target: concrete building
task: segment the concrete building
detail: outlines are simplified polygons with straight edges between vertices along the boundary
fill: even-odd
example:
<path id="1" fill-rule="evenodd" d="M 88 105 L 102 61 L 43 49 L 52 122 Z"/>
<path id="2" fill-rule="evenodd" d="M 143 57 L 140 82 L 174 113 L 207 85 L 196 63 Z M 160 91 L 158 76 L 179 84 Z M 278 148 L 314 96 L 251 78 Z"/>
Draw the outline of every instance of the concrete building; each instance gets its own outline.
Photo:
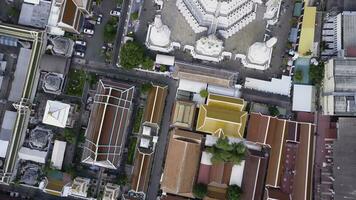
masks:
<path id="1" fill-rule="evenodd" d="M 324 76 L 322 93 L 321 104 L 324 115 L 347 116 L 352 116 L 356 115 L 356 105 L 355 101 L 356 91 L 356 61 L 351 59 L 331 59 L 325 63 L 325 69 Z"/>
<path id="2" fill-rule="evenodd" d="M 192 130 L 195 117 L 196 104 L 194 102 L 184 101 L 179 101 L 179 100 L 175 102 L 175 105 L 173 110 L 172 125 L 177 127 Z"/>
<path id="3" fill-rule="evenodd" d="M 333 147 L 330 151 L 332 151 L 331 156 L 332 161 L 333 159 L 333 168 L 332 173 L 325 173 L 326 176 L 328 176 L 330 181 L 333 186 L 334 190 L 326 191 L 331 194 L 327 196 L 332 196 L 336 199 L 345 199 L 345 197 L 352 199 L 356 199 L 356 194 L 352 192 L 356 189 L 356 185 L 353 176 L 353 172 L 356 167 L 356 163 L 354 158 L 353 160 L 353 154 L 350 154 L 350 152 L 354 152 L 356 150 L 355 139 L 356 122 L 355 118 L 342 118 L 340 117 L 338 121 L 338 139 L 334 142 Z"/>
<path id="4" fill-rule="evenodd" d="M 41 0 L 36 1 L 38 2 L 33 2 L 33 0 L 30 4 L 29 1 L 23 3 L 22 6 L 20 14 L 18 23 L 22 25 L 34 27 L 44 29 L 47 25 L 51 7 L 51 1 Z"/>
<path id="5" fill-rule="evenodd" d="M 245 80 L 244 88 L 252 90 L 260 91 L 260 92 L 276 94 L 290 97 L 291 90 L 292 84 L 291 76 L 285 76 L 283 75 L 281 79 L 273 78 L 269 81 L 261 80 L 247 77 Z"/>
<path id="6" fill-rule="evenodd" d="M 295 111 L 309 112 L 313 112 L 315 111 L 316 99 L 316 90 L 314 86 L 310 85 L 304 85 L 294 84 L 293 89 L 293 99 L 292 110 Z"/>
<path id="7" fill-rule="evenodd" d="M 43 117 L 42 121 L 45 125 L 46 124 L 62 128 L 65 128 L 69 123 L 70 125 L 70 120 L 68 120 L 71 108 L 71 106 L 70 104 L 66 104 L 58 101 L 54 101 L 48 100 L 46 104 L 46 106 Z"/>
<path id="8" fill-rule="evenodd" d="M 323 23 L 322 39 L 325 43 L 327 48 L 322 51 L 321 56 L 326 58 L 331 57 L 336 57 L 347 58 L 356 56 L 356 38 L 355 34 L 356 28 L 355 30 L 356 20 L 356 12 L 352 11 L 344 11 L 336 15 L 330 15 L 325 18 L 325 23 Z"/>
<path id="9" fill-rule="evenodd" d="M 120 163 L 127 135 L 128 120 L 130 119 L 132 110 L 132 102 L 134 97 L 135 87 L 124 83 L 115 82 L 108 80 L 99 80 L 89 121 L 88 127 L 85 134 L 86 139 L 83 152 L 82 162 L 87 164 L 96 165 L 107 168 L 116 169 Z"/>
<path id="10" fill-rule="evenodd" d="M 52 73 L 42 73 L 42 88 L 44 92 L 57 95 L 61 94 L 64 84 L 64 77 L 62 74 Z"/>
<path id="11" fill-rule="evenodd" d="M 90 182 L 90 179 L 87 178 L 77 177 L 73 180 L 72 186 L 71 184 L 71 189 L 69 193 L 70 197 L 71 196 L 82 198 L 86 198 L 87 196 L 89 186 Z"/>
<path id="12" fill-rule="evenodd" d="M 51 146 L 51 142 L 53 135 L 52 131 L 49 129 L 37 126 L 37 127 L 31 130 L 25 139 L 23 146 L 19 149 L 18 155 L 19 159 L 32 161 L 35 162 L 43 164 L 47 163 L 46 162 L 48 153 Z"/>
<path id="13" fill-rule="evenodd" d="M 48 22 L 49 29 L 49 33 L 55 35 L 64 35 L 64 30 L 72 33 L 80 33 L 81 24 L 83 23 L 83 19 L 85 15 L 89 15 L 91 3 L 91 0 L 53 0 L 52 4 L 50 16 Z"/>
<path id="14" fill-rule="evenodd" d="M 51 166 L 54 168 L 61 170 L 64 158 L 66 147 L 66 142 L 57 140 L 55 140 L 53 149 L 51 159 Z"/>
<path id="15" fill-rule="evenodd" d="M 117 200 L 119 196 L 120 192 L 120 186 L 115 184 L 109 183 L 108 182 L 105 186 L 104 193 L 102 199 L 103 200 Z"/>

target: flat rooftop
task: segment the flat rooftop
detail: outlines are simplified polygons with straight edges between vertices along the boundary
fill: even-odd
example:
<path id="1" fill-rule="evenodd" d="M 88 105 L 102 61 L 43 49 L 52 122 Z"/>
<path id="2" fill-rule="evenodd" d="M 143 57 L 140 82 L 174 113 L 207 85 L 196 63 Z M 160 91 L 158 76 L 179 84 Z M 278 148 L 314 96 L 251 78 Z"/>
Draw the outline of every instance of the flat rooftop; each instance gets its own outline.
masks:
<path id="1" fill-rule="evenodd" d="M 355 143 L 356 139 L 355 131 L 356 127 L 356 118 L 339 118 L 339 130 L 338 128 L 339 135 L 338 139 L 334 142 L 333 155 L 334 162 L 333 173 L 333 177 L 335 178 L 334 187 L 335 195 L 335 199 L 356 199 L 356 195 L 354 191 L 356 191 L 356 186 L 354 177 L 354 173 L 356 170 L 356 159 L 354 159 L 354 155 L 349 153 L 356 151 L 356 147 Z"/>

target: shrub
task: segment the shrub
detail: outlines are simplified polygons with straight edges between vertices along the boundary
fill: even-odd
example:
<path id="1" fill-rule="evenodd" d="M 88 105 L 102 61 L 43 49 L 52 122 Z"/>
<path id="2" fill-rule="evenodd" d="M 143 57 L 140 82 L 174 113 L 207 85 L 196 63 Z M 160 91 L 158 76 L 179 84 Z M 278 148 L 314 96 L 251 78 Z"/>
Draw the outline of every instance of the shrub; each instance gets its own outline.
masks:
<path id="1" fill-rule="evenodd" d="M 321 85 L 324 75 L 324 63 L 320 63 L 319 65 L 315 66 L 316 65 L 311 65 L 309 71 L 309 76 L 311 80 L 312 84 L 319 86 Z"/>
<path id="2" fill-rule="evenodd" d="M 202 199 L 206 196 L 207 192 L 207 186 L 205 184 L 199 183 L 195 185 L 194 185 L 193 189 L 193 193 L 194 197 L 201 199 Z"/>
<path id="3" fill-rule="evenodd" d="M 142 66 L 142 68 L 148 70 L 152 70 L 154 63 L 154 62 L 150 57 L 146 56 L 143 61 Z"/>
<path id="4" fill-rule="evenodd" d="M 231 162 L 238 165 L 244 160 L 246 151 L 246 147 L 245 146 L 242 142 L 238 143 L 229 143 L 229 142 L 228 138 L 219 138 L 216 144 L 211 147 L 207 148 L 207 152 L 211 153 L 212 155 L 211 162 L 214 163 Z"/>
<path id="5" fill-rule="evenodd" d="M 277 107 L 275 106 L 269 106 L 268 109 L 270 115 L 273 116 L 278 116 L 280 113 Z"/>
<path id="6" fill-rule="evenodd" d="M 132 69 L 139 66 L 139 65 L 143 63 L 144 57 L 144 50 L 142 46 L 136 42 L 132 41 L 129 41 L 123 45 L 120 52 L 120 62 L 121 66 L 127 69 Z"/>
<path id="7" fill-rule="evenodd" d="M 207 90 L 203 89 L 205 90 L 201 90 L 200 92 L 200 96 L 203 98 L 207 98 L 209 94 Z"/>
<path id="8" fill-rule="evenodd" d="M 241 197 L 242 191 L 240 187 L 236 185 L 230 185 L 228 188 L 227 195 L 227 199 L 230 200 L 239 200 Z"/>
<path id="9" fill-rule="evenodd" d="M 294 75 L 294 80 L 298 82 L 301 82 L 303 79 L 303 74 L 302 70 L 298 69 L 298 71 L 297 69 Z"/>

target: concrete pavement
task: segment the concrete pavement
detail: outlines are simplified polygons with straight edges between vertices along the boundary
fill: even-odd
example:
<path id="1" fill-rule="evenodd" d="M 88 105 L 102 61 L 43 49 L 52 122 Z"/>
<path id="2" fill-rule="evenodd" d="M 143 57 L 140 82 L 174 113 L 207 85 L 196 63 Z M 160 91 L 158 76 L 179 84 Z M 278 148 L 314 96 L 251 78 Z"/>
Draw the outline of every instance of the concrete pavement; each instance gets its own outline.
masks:
<path id="1" fill-rule="evenodd" d="M 87 42 L 86 59 L 89 60 L 100 62 L 104 62 L 105 61 L 104 56 L 101 52 L 101 48 L 104 42 L 103 34 L 104 32 L 104 27 L 107 22 L 111 19 L 110 12 L 112 9 L 116 8 L 116 1 L 110 1 L 104 0 L 99 6 L 95 6 L 94 11 L 97 14 L 102 14 L 103 16 L 101 24 L 96 24 L 95 27 L 95 32 L 94 36 L 90 38 L 90 37 L 85 36 Z"/>

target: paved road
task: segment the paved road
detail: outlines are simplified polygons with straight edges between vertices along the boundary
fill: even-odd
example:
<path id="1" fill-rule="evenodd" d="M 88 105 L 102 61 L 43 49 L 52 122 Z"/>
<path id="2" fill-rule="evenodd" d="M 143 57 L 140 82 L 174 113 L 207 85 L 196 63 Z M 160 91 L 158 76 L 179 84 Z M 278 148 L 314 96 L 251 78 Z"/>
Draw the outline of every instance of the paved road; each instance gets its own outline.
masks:
<path id="1" fill-rule="evenodd" d="M 172 109 L 175 99 L 176 94 L 177 86 L 172 84 L 169 88 L 169 92 L 167 98 L 160 131 L 159 138 L 155 152 L 154 157 L 148 190 L 146 194 L 147 195 L 146 199 L 152 200 L 156 199 L 158 192 L 160 184 L 160 180 L 163 169 L 163 162 L 165 158 L 166 150 L 168 142 L 169 135 L 170 119 Z"/>
<path id="2" fill-rule="evenodd" d="M 40 190 L 36 188 L 32 188 L 19 185 L 8 185 L 0 184 L 0 190 L 4 192 L 16 192 L 20 193 L 21 196 L 26 197 L 33 200 L 39 200 L 37 199 L 46 200 L 62 200 L 65 198 L 61 197 L 58 197 L 45 193 Z M 68 200 L 77 200 L 77 198 L 71 197 L 66 197 L 65 199 Z"/>

